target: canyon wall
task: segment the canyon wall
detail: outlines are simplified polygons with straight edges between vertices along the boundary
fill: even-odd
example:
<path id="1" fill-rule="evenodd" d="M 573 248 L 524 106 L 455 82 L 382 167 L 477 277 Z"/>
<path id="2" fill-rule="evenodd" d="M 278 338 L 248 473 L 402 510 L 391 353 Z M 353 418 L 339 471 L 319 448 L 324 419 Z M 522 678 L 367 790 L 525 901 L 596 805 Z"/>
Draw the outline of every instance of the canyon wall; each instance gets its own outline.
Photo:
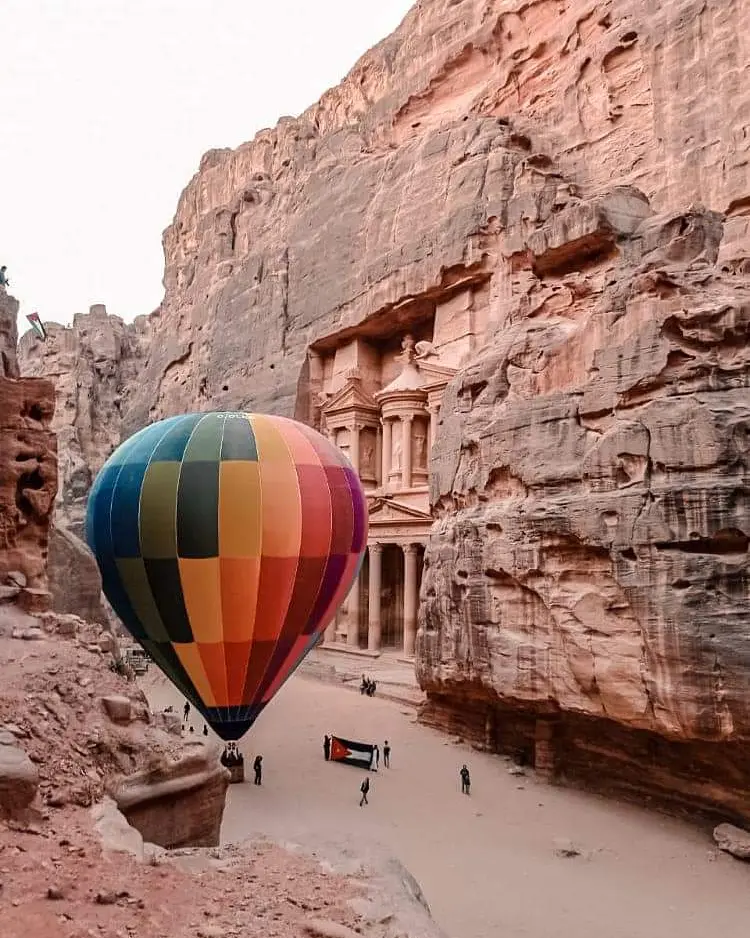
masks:
<path id="1" fill-rule="evenodd" d="M 15 352 L 17 301 L 0 286 L 0 443 L 0 632 L 5 622 L 3 606 L 18 605 L 27 612 L 44 611 L 50 606 L 46 569 L 49 529 L 57 486 L 56 440 L 51 425 L 55 405 L 53 384 L 48 380 L 36 378 L 18 378 L 19 370 Z"/>
<path id="2" fill-rule="evenodd" d="M 750 784 L 750 711 L 743 691 L 750 678 L 747 463 L 749 457 L 750 117 L 750 0 L 706 4 L 697 0 L 433 0 L 417 3 L 396 32 L 361 59 L 343 82 L 297 119 L 287 118 L 241 147 L 207 152 L 164 235 L 166 297 L 138 334 L 151 336 L 130 356 L 139 379 L 102 402 L 114 420 L 95 446 L 76 441 L 81 471 L 65 468 L 62 504 L 77 504 L 117 435 L 183 409 L 248 408 L 316 419 L 309 349 L 356 336 L 387 343 L 412 330 L 428 336 L 437 316 L 481 322 L 485 351 L 463 362 L 444 399 L 430 463 L 434 526 L 422 584 L 416 670 L 429 697 L 423 720 L 455 729 L 489 748 L 518 751 L 549 772 L 626 790 L 668 791 L 671 799 L 746 816 Z"/>

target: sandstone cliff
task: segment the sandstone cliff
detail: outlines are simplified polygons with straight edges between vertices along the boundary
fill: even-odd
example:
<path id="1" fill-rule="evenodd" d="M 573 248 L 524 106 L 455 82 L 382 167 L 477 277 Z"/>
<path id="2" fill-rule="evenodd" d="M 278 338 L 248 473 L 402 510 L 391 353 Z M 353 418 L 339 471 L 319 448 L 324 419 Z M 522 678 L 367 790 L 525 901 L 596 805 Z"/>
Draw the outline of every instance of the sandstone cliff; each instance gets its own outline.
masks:
<path id="1" fill-rule="evenodd" d="M 148 328 L 145 316 L 127 325 L 118 317 L 107 314 L 105 306 L 95 304 L 88 313 L 76 315 L 70 328 L 53 323 L 44 323 L 48 334 L 46 341 L 39 340 L 33 331 L 26 332 L 19 343 L 19 360 L 22 373 L 27 376 L 44 376 L 54 382 L 57 402 L 52 427 L 58 438 L 60 454 L 60 482 L 57 502 L 58 516 L 64 520 L 75 534 L 82 535 L 87 492 L 97 472 L 121 439 L 121 410 L 126 406 L 127 390 L 136 380 Z"/>
<path id="2" fill-rule="evenodd" d="M 431 464 L 434 534 L 425 559 L 416 668 L 430 698 L 423 719 L 456 727 L 490 747 L 526 752 L 549 771 L 631 788 L 677 791 L 684 802 L 748 813 L 750 712 L 742 690 L 750 674 L 747 495 L 750 249 L 750 68 L 750 0 L 649 2 L 642 0 L 435 0 L 417 3 L 397 32 L 361 59 L 346 79 L 298 119 L 286 119 L 238 149 L 210 151 L 186 189 L 165 238 L 165 299 L 150 321 L 153 336 L 120 422 L 126 431 L 178 410 L 247 407 L 309 418 L 314 414 L 307 351 L 314 344 L 356 334 L 388 340 L 414 327 L 429 332 L 437 310 L 456 306 L 484 324 L 485 350 L 478 360 L 464 362 L 444 401 Z"/>

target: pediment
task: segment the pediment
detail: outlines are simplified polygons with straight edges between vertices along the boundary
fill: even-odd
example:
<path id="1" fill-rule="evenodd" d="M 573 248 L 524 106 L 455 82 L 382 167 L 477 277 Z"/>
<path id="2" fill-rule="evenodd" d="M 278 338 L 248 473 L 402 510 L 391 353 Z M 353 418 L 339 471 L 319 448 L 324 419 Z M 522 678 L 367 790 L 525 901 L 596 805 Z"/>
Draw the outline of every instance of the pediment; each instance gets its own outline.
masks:
<path id="1" fill-rule="evenodd" d="M 425 386 L 441 383 L 448 383 L 456 374 L 458 369 L 453 368 L 433 362 L 423 360 L 418 362 L 419 371 L 423 376 L 425 382 Z"/>
<path id="2" fill-rule="evenodd" d="M 343 387 L 329 398 L 321 408 L 322 413 L 326 415 L 348 411 L 370 412 L 379 415 L 380 409 L 376 401 L 362 390 L 359 382 L 349 379 Z"/>
<path id="3" fill-rule="evenodd" d="M 380 496 L 376 496 L 368 499 L 369 523 L 385 522 L 390 523 L 396 522 L 427 523 L 431 524 L 433 519 L 430 514 L 412 506 L 397 501 L 393 499 Z"/>

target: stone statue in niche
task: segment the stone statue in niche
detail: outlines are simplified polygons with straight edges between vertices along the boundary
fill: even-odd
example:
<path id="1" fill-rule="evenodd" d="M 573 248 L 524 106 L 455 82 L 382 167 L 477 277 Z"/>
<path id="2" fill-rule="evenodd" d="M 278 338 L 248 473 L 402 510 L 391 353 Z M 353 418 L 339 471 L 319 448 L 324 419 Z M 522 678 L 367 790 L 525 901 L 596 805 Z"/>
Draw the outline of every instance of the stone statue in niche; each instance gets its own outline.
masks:
<path id="1" fill-rule="evenodd" d="M 361 445 L 361 469 L 368 474 L 372 474 L 375 469 L 375 440 L 374 436 L 370 431 L 363 434 Z"/>
<path id="2" fill-rule="evenodd" d="M 420 425 L 416 425 L 414 431 L 412 439 L 412 454 L 414 467 L 422 469 L 426 467 L 426 434 L 424 428 Z"/>
<path id="3" fill-rule="evenodd" d="M 402 446 L 400 434 L 394 434 L 394 437 L 392 447 L 392 457 L 391 466 L 393 470 L 397 471 L 401 470 Z"/>
<path id="4" fill-rule="evenodd" d="M 349 457 L 350 446 L 349 431 L 346 429 L 339 429 L 336 434 L 336 444 L 339 449 Z"/>

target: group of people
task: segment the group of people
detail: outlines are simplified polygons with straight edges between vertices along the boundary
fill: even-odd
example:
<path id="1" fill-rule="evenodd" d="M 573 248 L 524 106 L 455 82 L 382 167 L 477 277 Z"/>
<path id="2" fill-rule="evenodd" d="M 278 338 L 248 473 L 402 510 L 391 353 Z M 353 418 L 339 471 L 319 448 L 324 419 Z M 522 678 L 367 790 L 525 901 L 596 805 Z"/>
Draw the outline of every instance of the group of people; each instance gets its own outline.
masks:
<path id="1" fill-rule="evenodd" d="M 360 693 L 371 697 L 374 696 L 376 689 L 376 682 L 370 679 L 363 674 L 360 686 Z"/>
<path id="2" fill-rule="evenodd" d="M 244 764 L 244 757 L 234 741 L 226 744 L 220 759 L 221 764 L 228 768 Z"/>

